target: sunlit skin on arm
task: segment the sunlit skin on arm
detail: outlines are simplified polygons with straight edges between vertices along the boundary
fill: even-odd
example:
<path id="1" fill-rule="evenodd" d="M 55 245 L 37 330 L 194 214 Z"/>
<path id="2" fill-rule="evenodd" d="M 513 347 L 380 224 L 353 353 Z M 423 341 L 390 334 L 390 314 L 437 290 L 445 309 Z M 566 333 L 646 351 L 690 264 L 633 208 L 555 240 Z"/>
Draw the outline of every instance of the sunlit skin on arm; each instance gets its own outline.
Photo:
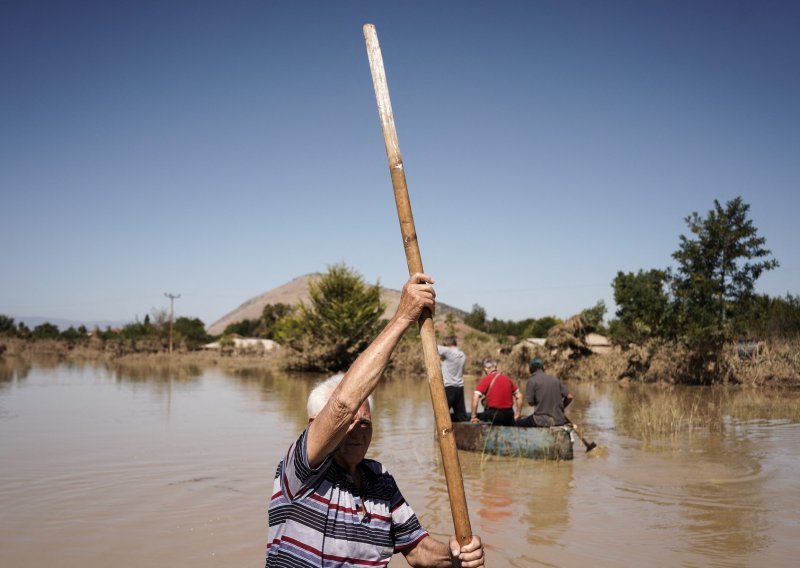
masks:
<path id="1" fill-rule="evenodd" d="M 477 415 L 477 411 L 478 403 L 482 394 L 478 391 L 474 391 L 472 399 L 471 410 L 471 422 L 475 423 L 479 422 Z"/>
<path id="2" fill-rule="evenodd" d="M 318 467 L 328 455 L 332 453 L 355 425 L 354 419 L 369 395 L 375 388 L 390 359 L 392 353 L 405 331 L 419 320 L 424 307 L 433 311 L 435 304 L 435 293 L 432 285 L 433 279 L 428 275 L 417 273 L 408 280 L 403 288 L 399 306 L 394 316 L 370 345 L 354 362 L 324 407 L 310 425 L 308 430 L 307 447 L 309 465 L 314 468 Z"/>
<path id="3" fill-rule="evenodd" d="M 521 411 L 523 400 L 522 394 L 519 389 L 514 392 L 513 406 L 514 412 L 514 418 L 515 420 L 519 419 L 521 415 Z"/>
<path id="4" fill-rule="evenodd" d="M 404 286 L 397 312 L 368 348 L 358 357 L 344 376 L 319 414 L 310 421 L 307 437 L 307 456 L 310 467 L 316 468 L 332 453 L 337 464 L 351 474 L 356 485 L 361 485 L 357 465 L 363 460 L 371 441 L 372 433 L 372 423 L 368 397 L 376 387 L 394 349 L 407 329 L 418 322 L 423 310 L 427 308 L 433 312 L 435 305 L 435 293 L 432 286 L 433 280 L 428 275 L 417 273 L 412 276 Z M 474 536 L 468 545 L 460 547 L 454 535 L 447 545 L 427 536 L 414 547 L 405 551 L 406 558 L 411 566 L 449 568 L 455 566 L 466 568 L 476 568 L 484 565 L 482 545 L 479 536 Z"/>
<path id="5" fill-rule="evenodd" d="M 455 566 L 465 568 L 476 568 L 484 565 L 485 559 L 480 537 L 473 535 L 470 543 L 460 548 L 455 536 L 451 536 L 449 544 L 442 543 L 429 536 L 421 541 L 413 548 L 402 552 L 410 566 L 424 568 L 451 568 Z"/>

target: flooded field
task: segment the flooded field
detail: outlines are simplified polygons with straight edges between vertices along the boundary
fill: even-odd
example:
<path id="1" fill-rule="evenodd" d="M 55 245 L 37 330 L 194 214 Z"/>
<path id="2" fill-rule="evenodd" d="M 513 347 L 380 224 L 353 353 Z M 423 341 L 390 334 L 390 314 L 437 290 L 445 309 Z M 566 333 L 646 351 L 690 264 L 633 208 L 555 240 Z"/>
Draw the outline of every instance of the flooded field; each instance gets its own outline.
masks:
<path id="1" fill-rule="evenodd" d="M 0 566 L 127 567 L 158 566 L 263 566 L 267 534 L 267 505 L 277 462 L 305 425 L 305 398 L 317 377 L 276 373 L 226 374 L 218 370 L 193 368 L 122 371 L 103 367 L 0 362 Z M 542 462 L 459 452 L 473 530 L 485 540 L 488 567 L 513 566 L 794 566 L 800 549 L 800 393 L 771 393 L 704 388 L 623 388 L 616 385 L 568 384 L 576 396 L 570 415 L 600 447 L 586 455 L 579 443 L 572 462 Z M 375 395 L 375 430 L 370 456 L 385 463 L 426 528 L 443 539 L 453 531 L 445 482 L 436 447 L 427 385 L 424 380 L 396 379 L 382 383 Z M 394 556 L 391 567 L 407 565 L 401 556 Z"/>

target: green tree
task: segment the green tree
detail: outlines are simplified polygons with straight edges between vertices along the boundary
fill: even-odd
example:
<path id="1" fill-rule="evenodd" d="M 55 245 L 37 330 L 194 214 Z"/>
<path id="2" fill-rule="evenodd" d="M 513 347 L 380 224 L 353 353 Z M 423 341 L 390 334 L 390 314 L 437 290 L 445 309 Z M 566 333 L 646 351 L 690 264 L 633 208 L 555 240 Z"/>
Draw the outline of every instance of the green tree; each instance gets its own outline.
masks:
<path id="1" fill-rule="evenodd" d="M 268 339 L 275 339 L 276 327 L 278 322 L 283 318 L 291 315 L 295 309 L 291 306 L 283 303 L 269 304 L 264 306 L 256 333 L 260 337 Z"/>
<path id="2" fill-rule="evenodd" d="M 328 272 L 317 281 L 309 284 L 310 304 L 301 303 L 294 315 L 282 318 L 278 323 L 275 335 L 296 351 L 300 356 L 299 367 L 337 372 L 346 369 L 369 344 L 381 328 L 381 317 L 385 308 L 380 299 L 380 288 L 378 284 L 371 286 L 364 283 L 362 276 L 344 264 L 329 266 Z"/>
<path id="3" fill-rule="evenodd" d="M 60 334 L 59 328 L 55 325 L 49 322 L 46 322 L 39 325 L 34 328 L 32 334 L 32 338 L 37 340 L 44 339 L 57 339 Z"/>
<path id="4" fill-rule="evenodd" d="M 222 334 L 225 335 L 236 334 L 243 337 L 253 337 L 256 335 L 256 331 L 260 325 L 260 319 L 246 319 L 227 325 Z"/>
<path id="5" fill-rule="evenodd" d="M 179 317 L 174 321 L 173 330 L 177 339 L 182 341 L 191 349 L 197 348 L 209 341 L 209 337 L 206 332 L 204 323 L 198 318 Z"/>
<path id="6" fill-rule="evenodd" d="M 487 319 L 486 321 L 487 314 L 485 309 L 476 303 L 477 304 L 473 304 L 472 311 L 464 317 L 464 323 L 469 326 L 477 330 L 482 331 L 486 331 Z"/>
<path id="7" fill-rule="evenodd" d="M 17 329 L 16 336 L 23 338 L 27 338 L 31 336 L 31 331 L 27 325 L 23 322 L 19 322 L 17 325 Z"/>
<path id="8" fill-rule="evenodd" d="M 531 320 L 523 335 L 525 337 L 543 338 L 547 337 L 549 330 L 556 325 L 562 323 L 562 320 L 553 316 L 546 316 L 541 318 Z"/>
<path id="9" fill-rule="evenodd" d="M 511 337 L 515 338 L 530 337 L 545 337 L 549 329 L 562 321 L 554 316 L 546 316 L 540 319 L 530 318 L 516 321 L 512 320 L 502 320 L 495 318 L 487 320 L 485 309 L 474 303 L 472 310 L 464 319 L 464 323 L 474 328 L 492 335 L 502 342 L 506 342 Z"/>
<path id="10" fill-rule="evenodd" d="M 123 326 L 121 333 L 122 337 L 126 339 L 142 339 L 156 334 L 156 330 L 149 324 L 149 318 L 146 318 L 145 322 L 139 322 L 138 318 L 134 321 Z"/>
<path id="11" fill-rule="evenodd" d="M 114 331 L 110 326 L 106 326 L 105 330 L 101 330 L 99 327 L 95 326 L 94 331 L 95 336 L 103 341 L 107 341 L 119 338 L 119 334 Z"/>
<path id="12" fill-rule="evenodd" d="M 517 338 L 526 337 L 531 337 L 527 332 L 534 327 L 537 320 L 534 318 L 528 318 L 514 322 L 510 321 L 508 326 L 509 334 Z"/>
<path id="13" fill-rule="evenodd" d="M 599 300 L 593 307 L 584 309 L 580 313 L 590 331 L 601 331 L 604 329 L 603 322 L 607 309 L 603 300 Z"/>
<path id="14" fill-rule="evenodd" d="M 667 317 L 670 301 L 668 293 L 668 273 L 664 270 L 652 269 L 648 271 L 639 270 L 637 274 L 618 272 L 613 282 L 614 299 L 617 306 L 616 319 L 611 323 L 610 328 L 615 339 L 624 342 L 641 342 L 649 338 L 668 335 Z"/>
<path id="15" fill-rule="evenodd" d="M 446 336 L 457 336 L 456 325 L 456 321 L 455 317 L 453 313 L 448 313 L 445 319 L 446 329 Z"/>
<path id="16" fill-rule="evenodd" d="M 60 333 L 60 337 L 65 340 L 72 342 L 81 341 L 87 339 L 86 334 L 81 332 L 73 326 L 71 326 Z"/>
<path id="17" fill-rule="evenodd" d="M 763 330 L 763 335 L 772 337 L 795 338 L 800 337 L 800 295 L 792 295 L 787 293 L 786 298 L 770 298 L 770 304 L 768 312 L 769 317 Z"/>
<path id="18" fill-rule="evenodd" d="M 486 322 L 485 329 L 486 332 L 496 337 L 500 342 L 507 342 L 509 335 L 512 335 L 512 330 L 513 322 L 502 320 L 497 318 L 493 318 Z"/>
<path id="19" fill-rule="evenodd" d="M 775 268 L 779 265 L 777 260 L 768 258 L 772 252 L 765 248 L 766 239 L 759 236 L 756 228 L 748 217 L 750 206 L 737 197 L 722 206 L 717 199 L 705 218 L 694 212 L 685 219 L 693 238 L 681 234 L 679 249 L 672 255 L 678 264 L 671 283 L 679 330 L 690 346 L 705 350 L 715 350 L 741 330 L 735 328 L 742 322 L 737 316 L 746 311 L 753 296 L 755 283 L 762 273 Z"/>
<path id="20" fill-rule="evenodd" d="M 794 339 L 800 336 L 800 296 L 788 294 L 784 297 L 771 297 L 767 295 L 755 295 L 749 304 L 749 310 L 739 317 L 738 328 L 744 330 L 743 334 L 755 338 L 785 338 Z"/>
<path id="21" fill-rule="evenodd" d="M 13 318 L 3 314 L 0 314 L 0 336 L 14 336 L 17 332 Z"/>

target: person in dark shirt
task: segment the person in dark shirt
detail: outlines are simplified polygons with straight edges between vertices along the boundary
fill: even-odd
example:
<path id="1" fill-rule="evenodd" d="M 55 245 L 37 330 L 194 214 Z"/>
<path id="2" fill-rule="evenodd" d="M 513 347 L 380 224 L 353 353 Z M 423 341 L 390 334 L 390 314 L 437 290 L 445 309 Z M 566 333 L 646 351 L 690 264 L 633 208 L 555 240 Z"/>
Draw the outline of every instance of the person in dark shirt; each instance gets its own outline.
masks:
<path id="1" fill-rule="evenodd" d="M 534 413 L 516 421 L 516 426 L 529 427 L 545 427 L 560 426 L 570 423 L 565 415 L 565 408 L 573 401 L 573 396 L 559 379 L 544 372 L 543 364 L 540 358 L 536 357 L 531 360 L 529 367 L 532 374 L 526 386 L 526 399 L 529 404 L 534 407 Z"/>

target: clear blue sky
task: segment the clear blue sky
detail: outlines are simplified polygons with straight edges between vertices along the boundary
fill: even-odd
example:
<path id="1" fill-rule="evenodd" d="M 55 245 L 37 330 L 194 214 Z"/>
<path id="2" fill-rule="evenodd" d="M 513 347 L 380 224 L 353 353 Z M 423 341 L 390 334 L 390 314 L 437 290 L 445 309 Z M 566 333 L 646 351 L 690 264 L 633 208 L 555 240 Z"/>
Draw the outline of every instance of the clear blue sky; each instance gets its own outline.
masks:
<path id="1" fill-rule="evenodd" d="M 344 261 L 370 281 L 398 289 L 408 277 L 361 28 L 367 21 L 377 25 L 425 269 L 436 278 L 439 300 L 468 311 L 477 302 L 493 317 L 516 319 L 554 315 L 565 318 L 603 299 L 613 312 L 612 281 L 617 272 L 670 266 L 688 215 L 741 195 L 751 206 L 751 217 L 782 267 L 759 280 L 758 291 L 776 295 L 800 293 L 800 64 L 800 5 L 796 2 L 749 1 L 508 2 L 74 1 L 7 0 L 0 3 L 0 314 L 89 320 L 132 320 L 169 305 L 164 293 L 180 293 L 175 314 L 201 318 L 208 325 L 249 298 L 299 276 Z"/>

